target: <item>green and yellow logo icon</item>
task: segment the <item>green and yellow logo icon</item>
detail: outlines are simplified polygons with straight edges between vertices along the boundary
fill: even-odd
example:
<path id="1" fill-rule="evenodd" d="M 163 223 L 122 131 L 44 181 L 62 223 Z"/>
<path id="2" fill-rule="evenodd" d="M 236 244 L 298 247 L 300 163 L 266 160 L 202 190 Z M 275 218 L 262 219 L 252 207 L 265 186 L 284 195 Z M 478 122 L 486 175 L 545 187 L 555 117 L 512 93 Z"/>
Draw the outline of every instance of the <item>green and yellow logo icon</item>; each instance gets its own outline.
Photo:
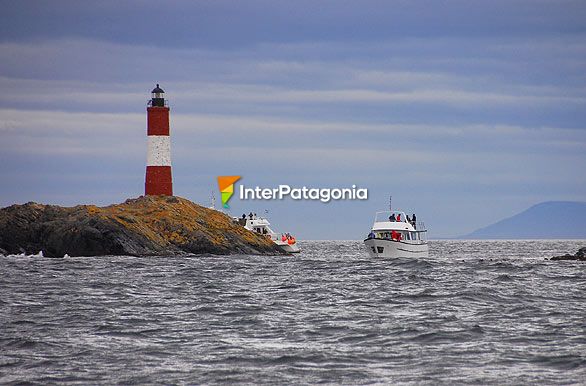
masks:
<path id="1" fill-rule="evenodd" d="M 240 179 L 240 176 L 217 176 L 218 184 L 221 195 L 221 199 L 223 207 L 229 209 L 228 202 L 232 196 L 234 192 L 234 183 Z"/>

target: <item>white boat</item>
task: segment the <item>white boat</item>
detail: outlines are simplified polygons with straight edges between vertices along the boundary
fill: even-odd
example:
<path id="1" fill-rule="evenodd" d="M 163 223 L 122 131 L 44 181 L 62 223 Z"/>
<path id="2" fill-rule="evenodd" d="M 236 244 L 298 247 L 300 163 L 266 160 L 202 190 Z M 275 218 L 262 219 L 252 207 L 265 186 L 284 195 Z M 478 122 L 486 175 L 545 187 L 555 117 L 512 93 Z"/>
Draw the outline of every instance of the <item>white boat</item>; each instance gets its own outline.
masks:
<path id="1" fill-rule="evenodd" d="M 277 233 L 270 228 L 270 223 L 267 218 L 257 216 L 253 214 L 239 218 L 234 218 L 234 220 L 247 229 L 265 236 L 271 240 L 285 251 L 289 253 L 296 253 L 300 252 L 300 249 L 295 238 L 290 233 Z"/>
<path id="2" fill-rule="evenodd" d="M 413 258 L 428 257 L 427 231 L 423 223 L 416 223 L 410 220 L 404 212 L 400 211 L 384 211 L 376 213 L 373 225 L 370 233 L 364 242 L 371 257 L 398 257 Z"/>

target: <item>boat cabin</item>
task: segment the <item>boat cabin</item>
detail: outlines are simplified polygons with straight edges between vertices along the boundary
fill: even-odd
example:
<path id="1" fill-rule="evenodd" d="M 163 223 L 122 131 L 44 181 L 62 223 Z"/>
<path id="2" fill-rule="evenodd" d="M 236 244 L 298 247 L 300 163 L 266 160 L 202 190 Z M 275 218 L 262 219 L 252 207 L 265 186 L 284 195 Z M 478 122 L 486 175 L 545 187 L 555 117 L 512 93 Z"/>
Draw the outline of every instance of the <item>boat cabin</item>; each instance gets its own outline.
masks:
<path id="1" fill-rule="evenodd" d="M 246 228 L 254 232 L 264 235 L 271 234 L 269 235 L 274 235 L 275 233 L 270 227 L 269 221 L 265 218 L 254 215 L 247 216 L 243 215 L 244 216 L 239 218 L 237 217 L 233 217 L 233 221 Z"/>
<path id="2" fill-rule="evenodd" d="M 247 228 L 251 230 L 260 234 L 270 234 L 274 233 L 269 227 L 269 223 L 266 219 L 262 218 L 253 218 L 252 220 L 248 220 L 245 226 Z"/>
<path id="3" fill-rule="evenodd" d="M 371 233 L 375 238 L 402 241 L 413 241 L 418 242 L 426 240 L 426 231 L 421 223 L 419 225 L 414 222 L 402 211 L 385 211 L 376 213 L 374 223 L 372 227 Z"/>

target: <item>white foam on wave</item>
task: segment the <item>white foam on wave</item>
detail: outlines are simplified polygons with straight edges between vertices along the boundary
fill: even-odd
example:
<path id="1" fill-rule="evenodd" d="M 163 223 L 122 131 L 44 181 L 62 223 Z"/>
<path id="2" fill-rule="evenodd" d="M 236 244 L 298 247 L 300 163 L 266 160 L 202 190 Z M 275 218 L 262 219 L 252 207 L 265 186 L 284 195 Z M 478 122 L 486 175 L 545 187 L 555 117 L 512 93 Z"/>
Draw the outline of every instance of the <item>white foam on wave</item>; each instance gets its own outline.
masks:
<path id="1" fill-rule="evenodd" d="M 44 257 L 43 251 L 42 250 L 35 254 L 27 255 L 24 253 L 16 254 L 12 254 L 4 255 L 0 254 L 1 257 L 16 258 L 40 258 Z"/>
<path id="2" fill-rule="evenodd" d="M 28 255 L 24 253 L 16 254 L 7 254 L 9 255 L 0 254 L 0 258 L 43 258 L 45 257 L 43 252 L 42 250 L 35 254 Z M 63 257 L 64 258 L 71 258 L 71 256 L 66 253 L 65 253 Z"/>

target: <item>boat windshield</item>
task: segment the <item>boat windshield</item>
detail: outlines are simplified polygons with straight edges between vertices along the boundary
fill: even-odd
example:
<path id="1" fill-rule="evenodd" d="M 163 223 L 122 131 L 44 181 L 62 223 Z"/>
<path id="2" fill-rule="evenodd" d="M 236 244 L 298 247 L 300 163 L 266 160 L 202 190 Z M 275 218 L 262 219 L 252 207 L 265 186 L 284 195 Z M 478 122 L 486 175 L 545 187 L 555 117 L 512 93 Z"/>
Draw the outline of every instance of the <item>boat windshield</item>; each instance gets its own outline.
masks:
<path id="1" fill-rule="evenodd" d="M 384 211 L 380 212 L 377 212 L 375 218 L 375 222 L 407 222 L 407 218 L 406 214 L 402 211 Z"/>

